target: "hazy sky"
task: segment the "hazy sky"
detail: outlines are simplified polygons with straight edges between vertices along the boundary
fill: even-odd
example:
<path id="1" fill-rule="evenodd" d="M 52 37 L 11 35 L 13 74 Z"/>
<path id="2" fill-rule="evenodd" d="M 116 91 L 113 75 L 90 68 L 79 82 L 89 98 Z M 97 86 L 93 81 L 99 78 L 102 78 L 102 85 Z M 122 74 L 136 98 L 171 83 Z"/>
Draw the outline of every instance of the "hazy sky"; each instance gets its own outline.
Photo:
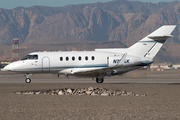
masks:
<path id="1" fill-rule="evenodd" d="M 48 6 L 53 7 L 59 7 L 71 4 L 79 4 L 90 3 L 103 2 L 114 1 L 112 0 L 0 0 L 0 8 L 10 9 L 21 6 L 26 7 L 28 7 L 36 5 Z M 155 3 L 162 2 L 171 2 L 175 0 L 130 0 L 133 1 L 149 2 Z"/>

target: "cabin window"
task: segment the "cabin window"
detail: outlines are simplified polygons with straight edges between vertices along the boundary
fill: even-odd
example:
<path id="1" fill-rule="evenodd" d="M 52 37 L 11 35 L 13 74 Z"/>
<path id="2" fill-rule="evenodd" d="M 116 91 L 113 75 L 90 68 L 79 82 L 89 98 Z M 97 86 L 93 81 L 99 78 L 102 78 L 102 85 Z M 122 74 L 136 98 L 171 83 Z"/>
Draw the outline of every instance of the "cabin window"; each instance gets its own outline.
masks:
<path id="1" fill-rule="evenodd" d="M 37 60 L 38 59 L 38 55 L 28 55 L 23 58 L 20 60 Z"/>
<path id="2" fill-rule="evenodd" d="M 63 57 L 60 57 L 60 61 L 63 61 Z"/>
<path id="3" fill-rule="evenodd" d="M 92 60 L 95 60 L 95 58 L 96 57 L 92 56 Z"/>
<path id="4" fill-rule="evenodd" d="M 78 60 L 79 58 L 79 61 L 81 61 L 81 57 L 79 56 Z"/>
<path id="5" fill-rule="evenodd" d="M 70 60 L 69 59 L 69 57 L 66 57 L 66 61 Z"/>
<path id="6" fill-rule="evenodd" d="M 85 60 L 88 60 L 88 56 L 87 57 L 86 55 Z"/>
<path id="7" fill-rule="evenodd" d="M 73 62 L 75 59 L 74 55 L 72 58 Z"/>

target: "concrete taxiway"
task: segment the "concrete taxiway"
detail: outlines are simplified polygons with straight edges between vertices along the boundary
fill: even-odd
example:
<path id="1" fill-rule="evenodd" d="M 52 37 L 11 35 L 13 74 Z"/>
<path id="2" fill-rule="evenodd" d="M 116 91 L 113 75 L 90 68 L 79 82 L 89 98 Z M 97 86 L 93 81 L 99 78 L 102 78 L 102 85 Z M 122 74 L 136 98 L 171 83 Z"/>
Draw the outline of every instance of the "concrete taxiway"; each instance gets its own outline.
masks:
<path id="1" fill-rule="evenodd" d="M 76 120 L 92 119 L 105 120 L 119 120 L 117 119 L 131 120 L 160 119 L 166 120 L 173 119 L 180 119 L 180 75 L 180 70 L 160 71 L 151 71 L 135 70 L 121 76 L 106 77 L 103 84 L 98 84 L 90 78 L 77 78 L 75 77 L 63 78 L 63 76 L 57 77 L 57 75 L 46 74 L 32 75 L 32 83 L 28 84 L 25 83 L 23 74 L 10 73 L 4 72 L 0 72 L 0 115 L 2 120 L 17 119 L 23 119 L 30 120 L 34 119 L 43 120 L 53 120 L 51 119 L 57 120 L 61 119 Z M 140 95 L 147 94 L 147 96 L 138 96 L 140 97 L 132 96 L 92 96 L 76 95 L 72 96 L 64 95 L 63 96 L 57 95 L 42 95 L 44 94 L 37 95 L 11 94 L 17 91 L 27 91 L 56 89 L 69 88 L 85 88 L 90 87 L 95 87 L 111 89 L 116 90 L 123 90 L 132 91 Z"/>
<path id="2" fill-rule="evenodd" d="M 125 83 L 180 83 L 180 70 L 175 70 L 159 71 L 139 70 L 135 70 L 137 71 L 132 71 L 122 75 L 109 77 L 105 77 L 104 82 L 105 83 L 112 83 L 116 84 Z M 67 78 L 62 75 L 63 76 L 57 77 L 57 75 L 55 74 L 36 74 L 31 76 L 32 82 L 29 84 L 36 83 L 96 83 L 96 81 L 91 78 L 85 78 L 73 77 L 71 76 Z M 13 73 L 7 72 L 0 72 L 0 83 L 25 83 L 25 78 L 24 74 Z"/>

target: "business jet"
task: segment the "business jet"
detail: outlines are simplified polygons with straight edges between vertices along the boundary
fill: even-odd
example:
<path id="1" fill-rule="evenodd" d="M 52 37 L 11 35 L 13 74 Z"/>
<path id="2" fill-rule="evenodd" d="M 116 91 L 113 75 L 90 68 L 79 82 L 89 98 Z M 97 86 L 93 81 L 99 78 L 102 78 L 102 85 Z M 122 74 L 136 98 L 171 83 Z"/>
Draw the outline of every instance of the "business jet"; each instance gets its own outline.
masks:
<path id="1" fill-rule="evenodd" d="M 71 75 L 81 77 L 90 77 L 95 78 L 97 83 L 103 83 L 105 76 L 110 76 L 119 75 L 135 69 L 141 68 L 141 67 L 149 65 L 153 63 L 153 59 L 160 49 L 167 38 L 172 38 L 173 36 L 171 34 L 177 25 L 164 25 L 128 48 L 122 48 L 100 49 L 95 49 L 95 51 L 75 51 L 53 52 L 34 52 L 29 54 L 22 59 L 18 61 L 11 63 L 3 68 L 4 70 L 9 71 L 25 73 L 26 77 L 25 82 L 30 84 L 31 80 L 30 75 L 40 73 L 55 73 L 59 75 L 63 74 L 63 75 L 67 76 Z"/>

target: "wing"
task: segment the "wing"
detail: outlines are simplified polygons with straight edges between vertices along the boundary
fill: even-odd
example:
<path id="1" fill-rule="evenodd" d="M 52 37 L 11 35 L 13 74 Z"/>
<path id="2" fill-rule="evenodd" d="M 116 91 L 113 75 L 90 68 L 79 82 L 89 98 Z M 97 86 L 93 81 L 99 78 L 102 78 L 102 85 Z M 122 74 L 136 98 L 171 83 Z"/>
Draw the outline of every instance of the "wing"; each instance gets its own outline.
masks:
<path id="1" fill-rule="evenodd" d="M 111 76 L 114 71 L 115 71 L 114 69 L 123 67 L 123 65 L 127 55 L 127 53 L 125 53 L 119 62 L 116 66 L 109 68 L 111 67 L 105 67 L 91 68 L 78 68 L 74 70 L 73 74 L 79 76 L 91 76 L 95 77 L 102 76 Z"/>
<path id="2" fill-rule="evenodd" d="M 73 74 L 76 76 L 84 76 L 97 77 L 101 75 L 103 76 L 110 75 L 113 73 L 113 69 L 111 69 L 107 67 L 104 67 L 100 68 L 81 68 L 74 71 Z"/>

